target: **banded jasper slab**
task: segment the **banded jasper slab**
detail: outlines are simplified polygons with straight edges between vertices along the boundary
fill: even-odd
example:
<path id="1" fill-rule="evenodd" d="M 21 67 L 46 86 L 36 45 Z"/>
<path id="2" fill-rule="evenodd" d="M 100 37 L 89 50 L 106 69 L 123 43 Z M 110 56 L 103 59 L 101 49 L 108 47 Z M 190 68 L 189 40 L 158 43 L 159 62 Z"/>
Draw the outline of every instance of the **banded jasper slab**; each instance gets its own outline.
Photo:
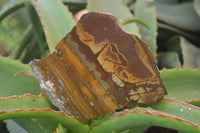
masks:
<path id="1" fill-rule="evenodd" d="M 67 114 L 70 115 L 75 115 L 78 120 L 82 121 L 88 119 L 116 110 L 117 108 L 126 106 L 135 103 L 146 103 L 151 104 L 156 103 L 162 99 L 167 93 L 163 84 L 156 66 L 154 58 L 146 43 L 144 42 L 134 35 L 130 34 L 123 30 L 117 18 L 108 14 L 103 14 L 95 12 L 91 12 L 82 16 L 80 20 L 75 26 L 70 33 L 69 33 L 58 43 L 54 52 L 41 60 L 34 60 L 30 63 L 35 76 L 40 83 L 41 88 L 43 92 L 52 102 L 56 106 Z"/>

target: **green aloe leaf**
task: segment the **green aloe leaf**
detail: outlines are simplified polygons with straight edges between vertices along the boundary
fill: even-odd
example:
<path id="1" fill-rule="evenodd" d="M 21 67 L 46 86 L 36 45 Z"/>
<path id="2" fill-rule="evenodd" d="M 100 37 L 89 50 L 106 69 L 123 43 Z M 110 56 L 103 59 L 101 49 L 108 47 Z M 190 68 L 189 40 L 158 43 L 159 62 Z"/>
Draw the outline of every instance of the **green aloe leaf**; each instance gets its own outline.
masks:
<path id="1" fill-rule="evenodd" d="M 14 111 L 18 109 L 28 110 L 29 109 L 41 109 L 50 108 L 54 110 L 56 110 L 58 109 L 54 106 L 52 104 L 49 100 L 49 99 L 42 95 L 38 96 L 31 95 L 29 94 L 24 94 L 26 95 L 18 96 L 13 96 L 6 98 L 1 98 L 0 101 L 0 111 L 4 111 L 9 112 Z M 59 123 L 55 121 L 50 121 L 46 119 L 37 119 L 23 118 L 19 118 L 17 119 L 13 119 L 12 124 L 12 125 L 16 125 L 16 124 L 25 130 L 29 132 L 29 129 L 34 128 L 38 129 L 45 129 L 45 131 L 50 133 L 55 131 L 56 127 L 56 125 Z M 27 125 L 22 123 L 30 123 Z M 36 122 L 37 124 L 37 125 L 35 124 Z M 11 127 L 10 128 L 12 131 Z M 13 123 L 14 122 L 16 123 Z"/>
<path id="2" fill-rule="evenodd" d="M 199 119 L 200 115 L 200 108 L 196 106 L 189 104 L 186 103 L 175 99 L 163 99 L 162 101 L 156 104 L 149 105 L 151 108 L 162 111 L 169 114 L 174 115 L 178 117 L 186 120 L 195 124 L 199 126 L 200 129 L 200 123 Z"/>
<path id="3" fill-rule="evenodd" d="M 0 68 L 0 97 L 6 97 L 14 95 L 22 95 L 26 93 L 30 93 L 34 95 L 37 95 L 41 93 L 41 89 L 40 89 L 38 81 L 33 77 L 26 76 L 22 75 L 14 75 L 17 73 L 21 71 L 31 71 L 31 69 L 29 65 L 22 64 L 20 61 L 16 61 L 9 58 L 7 58 L 0 56 L 0 63 L 1 61 Z"/>
<path id="4" fill-rule="evenodd" d="M 181 66 L 177 53 L 173 52 L 165 52 L 161 53 L 158 53 L 157 59 L 157 63 L 159 68 L 170 68 L 181 67 Z"/>
<path id="5" fill-rule="evenodd" d="M 19 40 L 19 46 L 14 56 L 14 59 L 19 59 L 23 51 L 27 46 L 31 40 L 33 35 L 33 29 L 32 25 L 29 25 L 26 30 L 22 36 Z"/>
<path id="6" fill-rule="evenodd" d="M 152 127 L 150 126 L 137 126 L 139 127 L 135 127 L 121 132 L 119 133 L 146 133 L 144 132 L 148 130 L 148 128 Z"/>
<path id="7" fill-rule="evenodd" d="M 52 104 L 46 97 L 42 95 L 38 96 L 31 95 L 29 94 L 24 94 L 26 95 L 18 96 L 13 96 L 6 98 L 1 98 L 0 101 L 0 111 L 4 111 L 9 112 L 14 111 L 18 109 L 24 109 L 22 110 L 33 109 L 41 109 L 50 108 L 55 110 L 56 109 Z M 7 119 L 6 123 L 9 123 L 9 128 L 12 132 L 13 128 L 15 129 L 24 130 L 28 133 L 29 132 L 36 132 L 38 133 L 42 131 L 44 132 L 45 131 L 50 133 L 54 132 L 58 123 L 59 122 L 50 121 L 46 119 L 40 119 L 22 118 L 16 118 L 18 119 L 8 120 Z"/>
<path id="8" fill-rule="evenodd" d="M 58 108 L 55 108 L 49 100 L 44 96 L 43 95 L 37 96 L 26 94 L 27 95 L 19 96 L 13 96 L 6 98 L 1 98 L 0 101 L 0 120 L 9 119 L 14 119 L 15 122 L 20 124 L 19 121 L 23 121 L 23 119 L 21 120 L 19 119 L 23 118 L 27 118 L 29 119 L 24 119 L 24 121 L 29 121 L 31 124 L 31 119 L 28 118 L 36 118 L 32 120 L 37 123 L 41 129 L 44 129 L 49 132 L 55 131 L 55 127 L 58 123 L 59 122 L 70 130 L 73 131 L 79 131 L 79 129 L 71 129 L 73 128 L 77 128 L 74 126 L 80 126 L 80 130 L 87 131 L 87 126 L 80 123 L 73 117 L 66 116 L 63 112 L 55 111 L 46 108 L 50 108 L 55 110 Z M 26 128 L 22 124 L 21 127 Z M 47 115 L 45 113 L 46 111 Z M 18 118 L 18 120 L 15 119 Z M 40 113 L 41 110 L 41 115 Z"/>
<path id="9" fill-rule="evenodd" d="M 40 51 L 42 55 L 43 58 L 46 54 L 45 49 L 46 51 L 45 46 L 46 42 L 45 44 L 46 39 L 45 41 L 43 38 L 44 31 L 42 30 L 42 26 L 39 18 L 37 14 L 37 13 L 32 5 L 32 3 L 28 0 L 27 0 L 26 5 L 27 10 L 29 15 L 30 22 L 32 23 L 33 27 L 33 32 L 38 42 L 38 44 Z"/>
<path id="10" fill-rule="evenodd" d="M 38 118 L 32 118 L 32 120 L 38 124 L 41 129 L 42 129 L 47 133 L 52 133 L 56 131 L 57 126 L 59 123 L 59 121 L 57 121 L 46 119 L 40 118 L 42 119 Z M 26 117 L 25 119 L 27 119 Z"/>
<path id="11" fill-rule="evenodd" d="M 62 0 L 62 1 L 66 6 L 67 4 L 67 6 L 71 13 L 72 12 L 74 14 L 75 14 L 80 11 L 86 9 L 87 3 L 87 1 L 85 0 Z"/>
<path id="12" fill-rule="evenodd" d="M 196 68 L 200 67 L 200 48 L 197 47 L 193 45 L 185 39 L 183 38 L 181 38 L 181 45 L 183 56 L 183 67 L 188 68 Z"/>
<path id="13" fill-rule="evenodd" d="M 67 33 L 71 31 L 71 30 L 75 24 L 72 19 L 71 13 L 68 11 L 67 7 L 65 7 L 61 1 L 57 0 L 31 0 L 32 3 L 36 10 L 44 28 L 50 51 L 52 52 L 54 49 L 56 45 Z"/>
<path id="14" fill-rule="evenodd" d="M 81 4 L 86 5 L 87 4 L 86 0 L 63 0 L 63 3 L 68 4 Z"/>
<path id="15" fill-rule="evenodd" d="M 167 112 L 159 111 L 154 109 L 148 108 L 139 107 L 135 107 L 135 108 L 128 110 L 129 109 L 120 112 L 116 112 L 109 116 L 108 116 L 102 120 L 95 121 L 100 124 L 99 125 L 92 128 L 92 129 L 91 133 L 97 133 L 101 132 L 105 133 L 118 132 L 130 129 L 134 130 L 134 128 L 138 128 L 143 129 L 145 126 L 145 128 L 149 126 L 159 126 L 176 130 L 184 132 L 192 133 L 195 132 L 200 132 L 200 128 L 198 124 L 196 123 L 192 123 L 194 120 L 192 121 L 191 122 L 186 120 L 182 117 L 178 117 L 174 115 L 166 113 Z M 200 108 L 184 103 L 183 105 L 182 103 L 180 107 L 174 103 L 178 102 L 176 101 L 171 104 L 171 105 L 175 105 L 173 107 L 173 111 L 179 113 L 180 113 L 180 109 L 185 108 L 182 110 L 186 111 L 184 113 L 183 111 L 184 116 L 188 116 L 192 115 L 195 120 L 199 120 L 198 119 L 200 115 Z M 189 106 L 191 110 L 187 111 L 183 110 L 188 107 Z M 161 109 L 165 110 L 166 105 Z M 162 107 L 161 105 L 157 105 L 158 107 Z M 166 103 L 163 104 L 167 105 Z"/>
<path id="16" fill-rule="evenodd" d="M 123 26 L 127 24 L 136 22 L 138 24 L 142 25 L 148 29 L 149 29 L 148 23 L 147 25 L 144 21 L 141 21 L 143 20 L 136 18 L 132 18 L 134 19 L 126 19 L 122 21 L 122 24 Z"/>
<path id="17" fill-rule="evenodd" d="M 182 65 L 183 61 L 183 56 L 181 46 L 181 37 L 176 35 L 174 36 L 173 36 L 168 39 L 161 43 L 162 48 L 163 47 L 166 47 L 167 51 L 172 52 L 176 52 L 178 56 L 181 63 Z M 168 36 L 166 35 L 165 35 L 166 37 Z"/>
<path id="18" fill-rule="evenodd" d="M 200 17 L 200 1 L 198 0 L 194 0 L 193 5 L 196 12 Z"/>
<path id="19" fill-rule="evenodd" d="M 179 1 L 175 0 L 166 0 L 168 1 L 162 0 L 156 0 L 156 2 L 161 3 L 167 5 L 175 5 L 181 3 Z"/>
<path id="20" fill-rule="evenodd" d="M 198 35 L 196 35 L 196 33 L 183 30 L 177 28 L 170 25 L 158 22 L 158 27 L 165 30 L 168 30 L 182 36 L 191 42 L 195 45 L 199 47 L 200 47 L 200 41 Z"/>
<path id="21" fill-rule="evenodd" d="M 180 4 L 168 5 L 170 4 L 162 4 L 157 2 L 156 1 L 154 5 L 155 5 L 157 9 L 157 13 L 158 19 L 166 23 L 176 27 L 182 29 L 193 31 L 200 31 L 200 27 L 199 22 L 200 24 L 200 19 L 193 7 L 193 2 L 187 2 Z"/>
<path id="22" fill-rule="evenodd" d="M 25 0 L 11 0 L 4 6 L 3 7 L 0 11 L 0 22 L 7 16 L 13 12 L 19 9 L 20 9 L 20 8 L 25 6 Z"/>
<path id="23" fill-rule="evenodd" d="M 160 71 L 160 74 L 163 81 L 165 85 L 168 92 L 168 95 L 165 97 L 168 98 L 174 98 L 182 101 L 186 101 L 199 100 L 200 98 L 200 77 L 200 69 L 181 69 L 178 68 L 174 69 L 164 69 Z"/>
<path id="24" fill-rule="evenodd" d="M 54 111 L 49 109 L 31 109 L 27 110 L 18 110 L 10 112 L 0 111 L 0 120 L 10 119 L 19 118 L 33 118 L 48 119 L 50 121 L 56 121 L 60 123 L 63 127 L 67 128 L 68 131 L 72 133 L 88 133 L 90 129 L 89 128 L 88 126 L 81 123 L 73 117 L 71 116 L 65 116 L 67 115 L 63 113 L 65 112 L 58 111 Z"/>
<path id="25" fill-rule="evenodd" d="M 147 0 L 138 0 L 136 3 L 136 8 L 135 13 L 136 17 L 140 19 L 146 23 L 148 24 L 149 28 L 148 30 L 146 27 L 145 27 L 141 25 L 137 25 L 139 26 L 139 32 L 140 32 L 142 36 L 141 39 L 145 41 L 146 41 L 150 48 L 155 58 L 157 54 L 156 52 L 157 48 L 156 42 L 157 34 L 157 28 L 156 13 L 156 9 L 155 7 L 151 7 L 147 8 Z"/>
<path id="26" fill-rule="evenodd" d="M 113 3 L 113 0 L 87 0 L 88 4 L 87 7 L 89 11 L 96 11 L 106 13 L 110 13 L 116 16 L 122 21 L 125 19 L 132 19 L 133 17 L 133 16 L 129 10 L 128 7 L 125 6 L 125 3 L 123 3 L 123 0 L 115 0 Z M 140 33 L 139 33 L 137 25 L 134 23 L 129 23 L 131 24 L 127 24 L 123 26 L 126 30 L 138 36 L 139 37 L 141 37 Z"/>
<path id="27" fill-rule="evenodd" d="M 187 103 L 197 106 L 199 106 L 200 108 L 200 100 L 194 100 L 192 101 L 188 101 Z"/>
<path id="28" fill-rule="evenodd" d="M 39 49 L 38 51 L 39 48 L 36 37 L 34 35 L 33 38 L 28 46 L 25 54 L 22 61 L 24 63 L 28 63 L 32 60 L 34 59 L 38 59 L 41 58 L 41 53 Z M 46 45 L 47 47 L 47 44 Z"/>
<path id="29" fill-rule="evenodd" d="M 20 118 L 16 119 L 12 119 L 4 120 L 5 124 L 6 122 L 6 126 L 8 129 L 9 133 L 45 133 L 45 131 L 39 127 L 39 125 L 31 119 L 29 118 Z"/>
<path id="30" fill-rule="evenodd" d="M 6 112 L 15 111 L 17 109 L 21 109 L 25 110 L 35 108 L 35 109 L 39 109 L 50 108 L 55 110 L 56 108 L 52 104 L 46 97 L 42 95 L 38 96 L 27 94 L 20 96 L 13 96 L 5 98 L 0 98 L 0 110 L 3 111 L 8 111 Z"/>

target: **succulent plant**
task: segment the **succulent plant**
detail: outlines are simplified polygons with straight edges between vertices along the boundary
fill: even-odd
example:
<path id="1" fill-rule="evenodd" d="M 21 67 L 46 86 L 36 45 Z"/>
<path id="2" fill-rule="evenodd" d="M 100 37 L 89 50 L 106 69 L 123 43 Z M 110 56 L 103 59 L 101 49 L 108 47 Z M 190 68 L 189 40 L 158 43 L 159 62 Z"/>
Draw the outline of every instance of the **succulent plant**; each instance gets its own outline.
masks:
<path id="1" fill-rule="evenodd" d="M 85 133 L 102 133 L 120 132 L 125 133 L 138 132 L 136 133 L 149 132 L 157 128 L 156 130 L 188 132 L 195 133 L 200 132 L 200 96 L 200 71 L 198 67 L 200 66 L 199 58 L 200 36 L 200 2 L 197 0 L 185 0 L 181 1 L 177 0 L 167 0 L 169 1 L 155 0 L 150 2 L 146 0 L 114 0 L 86 0 L 65 0 L 61 1 L 57 0 L 11 0 L 0 8 L 0 55 L 0 119 L 1 121 L 0 132 L 35 132 L 39 133 L 48 132 L 65 133 L 63 132 L 78 133 L 78 132 Z M 109 13 L 119 18 L 124 29 L 147 43 L 155 59 L 157 65 L 160 70 L 160 75 L 168 93 L 160 102 L 154 104 L 134 103 L 102 115 L 83 121 L 79 121 L 73 116 L 69 116 L 52 104 L 51 100 L 43 95 L 38 82 L 33 75 L 30 67 L 27 63 L 34 59 L 40 59 L 54 52 L 56 46 L 72 29 L 76 23 L 73 18 L 77 13 L 85 8 L 89 12 L 93 11 L 98 12 Z"/>

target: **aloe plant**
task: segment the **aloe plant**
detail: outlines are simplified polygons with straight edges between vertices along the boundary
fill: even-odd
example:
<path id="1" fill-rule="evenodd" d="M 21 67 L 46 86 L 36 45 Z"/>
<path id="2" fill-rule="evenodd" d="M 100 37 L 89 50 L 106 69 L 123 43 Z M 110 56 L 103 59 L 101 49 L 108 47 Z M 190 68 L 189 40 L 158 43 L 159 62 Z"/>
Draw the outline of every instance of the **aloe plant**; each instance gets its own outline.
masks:
<path id="1" fill-rule="evenodd" d="M 0 133 L 6 127 L 7 132 L 50 132 L 62 133 L 66 132 L 75 133 L 79 132 L 84 133 L 96 133 L 103 132 L 107 133 L 116 132 L 125 132 L 129 133 L 134 132 L 148 132 L 152 126 L 160 127 L 164 127 L 167 132 L 171 129 L 182 132 L 188 132 L 195 133 L 200 132 L 200 84 L 199 55 L 200 15 L 200 5 L 198 0 L 183 2 L 177 0 L 163 1 L 156 0 L 152 2 L 145 0 L 136 1 L 120 0 L 115 1 L 109 0 L 104 1 L 90 0 L 78 0 L 74 1 L 66 0 L 61 1 L 57 0 L 12 0 L 1 7 L 0 14 L 0 27 L 1 31 L 0 38 L 0 54 L 8 57 L 0 56 L 0 119 L 4 126 L 0 126 Z M 119 18 L 126 29 L 147 42 L 154 55 L 160 70 L 161 77 L 167 89 L 168 94 L 161 102 L 152 105 L 148 104 L 137 104 L 131 105 L 125 109 L 123 108 L 95 118 L 82 122 L 77 121 L 74 116 L 68 116 L 54 106 L 46 97 L 42 95 L 39 84 L 35 78 L 30 73 L 31 69 L 29 65 L 25 64 L 35 58 L 41 58 L 54 51 L 55 45 L 71 30 L 75 23 L 73 17 L 77 12 L 86 8 L 90 11 L 96 11 L 109 13 L 113 14 Z M 26 25 L 19 28 L 10 29 L 10 21 L 14 23 L 22 21 Z M 15 17 L 21 14 L 27 14 L 20 17 L 24 20 L 19 20 Z M 8 39 L 15 35 L 18 36 L 13 39 Z"/>

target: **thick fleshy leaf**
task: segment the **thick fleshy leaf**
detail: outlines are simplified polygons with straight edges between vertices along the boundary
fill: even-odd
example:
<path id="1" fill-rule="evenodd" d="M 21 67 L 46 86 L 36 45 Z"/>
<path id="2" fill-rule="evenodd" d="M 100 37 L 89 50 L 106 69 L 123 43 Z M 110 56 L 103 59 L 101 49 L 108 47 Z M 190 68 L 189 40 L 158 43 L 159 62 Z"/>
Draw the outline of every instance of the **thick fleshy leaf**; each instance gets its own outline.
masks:
<path id="1" fill-rule="evenodd" d="M 56 131 L 57 126 L 59 123 L 59 121 L 57 121 L 46 119 L 40 118 L 42 119 L 38 118 L 34 118 L 31 120 L 34 120 L 40 127 L 42 129 L 47 133 L 52 133 Z"/>
<path id="2" fill-rule="evenodd" d="M 129 19 L 133 18 L 133 16 L 129 10 L 125 5 L 122 0 L 114 0 L 116 1 L 110 0 L 87 0 L 88 4 L 87 7 L 89 11 L 96 11 L 106 13 L 111 13 L 111 14 L 116 16 L 121 20 L 131 18 Z M 127 24 L 123 26 L 126 30 L 134 34 L 139 37 L 141 37 L 141 36 L 138 29 L 137 25 L 134 23 L 129 23 L 131 24 Z"/>
<path id="3" fill-rule="evenodd" d="M 42 109 L 47 108 L 56 109 L 52 104 L 46 97 L 42 95 L 38 96 L 31 95 L 29 94 L 24 94 L 26 95 L 18 96 L 13 96 L 5 98 L 0 98 L 0 110 L 2 111 L 6 111 L 8 112 L 13 111 L 19 109 L 23 109 L 23 110 L 35 108 L 36 109 Z"/>
<path id="4" fill-rule="evenodd" d="M 135 23 L 134 22 L 143 26 L 147 28 L 148 30 L 149 28 L 148 24 L 147 24 L 143 21 L 142 20 L 137 18 L 132 18 L 134 19 L 126 19 L 121 22 L 123 26 L 124 25 L 131 23 Z"/>
<path id="5" fill-rule="evenodd" d="M 32 25 L 29 25 L 24 32 L 18 41 L 19 41 L 19 45 L 18 43 L 19 46 L 16 52 L 15 51 L 14 59 L 19 59 L 22 54 L 24 50 L 27 46 L 31 40 L 33 35 L 33 29 Z"/>
<path id="6" fill-rule="evenodd" d="M 149 28 L 148 30 L 146 27 L 145 27 L 141 25 L 137 25 L 139 26 L 139 32 L 140 32 L 142 36 L 141 39 L 145 41 L 146 41 L 150 48 L 154 56 L 155 57 L 156 57 L 156 53 L 157 47 L 156 43 L 157 31 L 156 13 L 156 9 L 155 7 L 151 7 L 147 8 L 147 0 L 138 0 L 136 3 L 136 8 L 135 13 L 137 18 L 141 19 L 143 21 L 148 24 Z"/>
<path id="7" fill-rule="evenodd" d="M 11 119 L 7 119 L 9 120 L 4 120 L 6 124 L 7 130 L 8 128 L 9 133 L 27 133 L 27 131 L 21 127 L 14 121 Z"/>
<path id="8" fill-rule="evenodd" d="M 180 2 L 176 0 L 166 0 L 168 1 L 164 0 L 156 0 L 156 2 L 161 3 L 167 5 L 173 5 L 181 3 Z"/>
<path id="9" fill-rule="evenodd" d="M 72 29 L 75 23 L 73 22 L 71 14 L 68 10 L 67 7 L 65 7 L 61 1 L 57 0 L 31 0 L 39 16 L 44 28 L 46 36 L 49 46 L 50 51 L 53 51 L 57 43 Z M 44 8 L 45 7 L 47 8 Z"/>
<path id="10" fill-rule="evenodd" d="M 0 11 L 0 22 L 7 16 L 11 13 L 19 9 L 24 6 L 25 6 L 25 0 L 11 0 L 4 6 L 3 7 Z"/>
<path id="11" fill-rule="evenodd" d="M 177 53 L 173 52 L 167 52 L 165 53 L 159 53 L 157 57 L 157 62 L 159 69 L 166 68 L 170 68 L 181 67 L 181 65 L 179 61 L 179 59 Z"/>
<path id="12" fill-rule="evenodd" d="M 88 133 L 90 129 L 89 128 L 88 126 L 81 123 L 73 117 L 71 116 L 65 116 L 67 115 L 60 111 L 55 111 L 48 109 L 32 109 L 28 110 L 18 110 L 10 112 L 1 111 L 0 114 L 0 120 L 10 119 L 19 118 L 37 118 L 46 119 L 54 121 L 60 121 L 58 122 L 64 126 L 62 127 L 66 127 L 69 132 L 74 133 Z"/>
<path id="13" fill-rule="evenodd" d="M 156 1 L 154 5 L 155 5 L 157 9 L 157 13 L 158 19 L 166 23 L 179 28 L 182 29 L 193 31 L 200 31 L 200 27 L 199 22 L 200 24 L 200 19 L 196 12 L 195 11 L 193 7 L 193 3 L 191 2 L 187 2 L 180 4 L 168 5 L 170 4 L 162 4 L 157 2 Z"/>
<path id="14" fill-rule="evenodd" d="M 182 118 L 160 111 L 149 108 L 142 108 L 136 107 L 130 110 L 126 110 L 119 112 L 117 112 L 111 115 L 106 117 L 103 121 L 99 122 L 98 126 L 93 127 L 91 133 L 97 133 L 101 132 L 105 133 L 118 132 L 123 131 L 129 129 L 133 129 L 134 127 L 139 128 L 143 128 L 147 126 L 159 126 L 176 130 L 190 133 L 195 132 L 200 132 L 200 127 L 196 124 L 188 121 Z M 199 117 L 200 111 L 199 107 L 197 110 L 199 112 L 196 112 L 192 115 L 196 116 L 196 121 Z M 192 114 L 190 113 L 192 112 L 188 113 L 186 114 Z"/>
<path id="15" fill-rule="evenodd" d="M 39 125 L 31 119 L 29 118 L 19 118 L 15 119 L 3 120 L 6 122 L 8 130 L 9 130 L 9 133 L 45 133 L 45 131 L 39 127 Z"/>
<path id="16" fill-rule="evenodd" d="M 185 39 L 183 38 L 181 38 L 181 45 L 183 56 L 183 66 L 186 68 L 196 68 L 200 67 L 200 48 L 197 47 L 192 44 Z"/>
<path id="17" fill-rule="evenodd" d="M 87 5 L 87 1 L 85 0 L 62 0 L 62 2 L 66 5 L 67 5 L 68 8 L 70 12 L 73 12 L 71 13 L 75 14 L 82 10 L 85 10 Z M 76 20 L 75 17 L 74 19 Z"/>
<path id="18" fill-rule="evenodd" d="M 68 4 L 85 4 L 86 5 L 87 4 L 86 0 L 63 0 L 63 3 Z"/>
<path id="19" fill-rule="evenodd" d="M 52 104 L 46 97 L 42 95 L 38 96 L 31 95 L 29 94 L 25 94 L 27 95 L 19 96 L 14 96 L 6 98 L 1 98 L 0 101 L 0 112 L 6 113 L 5 112 L 9 113 L 17 110 L 21 110 L 22 112 L 20 113 L 24 114 L 22 110 L 35 109 L 43 109 L 50 108 L 55 110 L 56 109 Z M 25 116 L 26 119 L 22 119 L 24 116 L 22 115 L 19 120 L 14 119 L 14 121 L 13 125 L 16 125 L 16 123 L 20 124 L 19 121 L 22 122 L 22 123 L 28 121 L 29 121 L 29 126 L 21 125 L 17 125 L 19 126 L 25 130 L 25 128 L 33 128 L 45 129 L 45 131 L 50 132 L 54 132 L 58 123 L 58 120 L 53 120 L 53 118 L 49 120 L 48 118 L 43 120 L 44 116 L 38 117 L 40 116 L 33 117 L 29 116 L 31 117 Z M 32 122 L 36 122 L 37 123 L 39 127 L 35 127 L 35 124 Z M 15 116 L 11 118 L 17 118 L 19 117 Z M 30 119 L 29 118 L 37 118 L 38 119 Z M 76 118 L 71 118 L 70 116 L 70 119 L 74 119 Z M 29 131 L 28 129 L 26 130 Z M 76 119 L 75 121 L 77 121 Z"/>
<path id="20" fill-rule="evenodd" d="M 0 100 L 0 104 L 1 110 L 8 111 L 13 111 L 17 109 L 28 109 L 35 108 L 39 109 L 46 108 L 50 108 L 55 109 L 55 108 L 47 98 L 43 96 L 39 96 L 23 95 L 25 96 L 13 97 L 5 98 Z M 19 118 L 17 119 L 12 119 L 15 120 L 10 123 L 13 124 L 11 125 L 10 129 L 11 131 L 13 127 L 12 126 L 17 124 L 19 126 L 15 127 L 22 128 L 28 132 L 32 131 L 39 132 L 41 129 L 45 131 L 50 133 L 55 131 L 56 127 L 56 126 L 58 123 L 59 122 L 51 121 L 50 121 L 46 119 L 35 119 L 33 120 L 29 118 Z M 28 123 L 27 125 L 22 123 Z M 33 128 L 34 128 L 34 130 L 30 129 Z M 39 131 L 34 131 L 37 130 Z"/>
<path id="21" fill-rule="evenodd" d="M 26 7 L 30 21 L 33 27 L 33 31 L 34 35 L 36 38 L 38 43 L 39 49 L 42 55 L 43 58 L 46 54 L 45 49 L 46 40 L 44 39 L 43 38 L 44 31 L 42 30 L 42 26 L 39 18 L 36 11 L 33 6 L 31 2 L 28 0 L 27 0 L 26 5 Z"/>
<path id="22" fill-rule="evenodd" d="M 175 99 L 163 99 L 162 101 L 156 104 L 148 105 L 154 109 L 165 112 L 178 117 L 186 120 L 198 125 L 199 127 L 200 125 L 200 120 L 199 122 L 200 114 L 200 108 L 196 106 L 189 104 L 186 103 Z"/>
<path id="23" fill-rule="evenodd" d="M 197 106 L 199 106 L 200 108 L 200 100 L 194 100 L 192 101 L 188 101 L 187 103 Z"/>
<path id="24" fill-rule="evenodd" d="M 150 126 L 137 126 L 139 127 L 135 127 L 121 132 L 119 133 L 145 133 L 145 130 L 147 133 L 148 128 L 152 127 Z"/>
<path id="25" fill-rule="evenodd" d="M 170 25 L 158 22 L 158 24 L 157 24 L 160 29 L 167 30 L 171 32 L 182 36 L 191 42 L 195 45 L 199 47 L 200 47 L 200 41 L 198 36 L 195 32 L 191 32 L 180 29 L 177 28 Z"/>
<path id="26" fill-rule="evenodd" d="M 34 36 L 29 45 L 27 48 L 26 52 L 23 58 L 23 61 L 21 62 L 28 63 L 32 60 L 34 59 L 38 59 L 41 58 L 41 52 L 40 52 L 36 37 Z"/>
<path id="27" fill-rule="evenodd" d="M 0 109 L 1 111 L 5 111 L 9 112 L 12 111 L 19 109 L 21 109 L 25 110 L 34 108 L 37 109 L 52 108 L 50 109 L 58 110 L 52 104 L 46 97 L 42 95 L 38 96 L 30 95 L 31 94 L 26 94 L 22 96 L 13 96 L 6 98 L 1 98 L 0 101 Z M 33 128 L 33 127 L 43 129 L 45 129 L 45 131 L 51 133 L 49 132 L 54 132 L 58 123 L 59 122 L 54 121 L 50 121 L 46 119 L 35 119 L 33 120 L 28 118 L 26 119 L 20 120 L 20 122 L 25 123 L 27 122 L 25 121 L 29 121 L 30 124 L 26 126 L 27 125 L 20 125 L 20 127 L 25 128 Z M 13 120 L 17 123 L 19 122 L 15 119 Z M 40 127 L 36 127 L 34 123 L 36 123 L 38 124 L 36 125 Z M 29 131 L 28 129 L 26 130 Z M 21 117 L 20 119 L 22 119 Z"/>
<path id="28" fill-rule="evenodd" d="M 200 17 L 200 1 L 198 0 L 194 0 L 193 5 L 195 10 Z"/>
<path id="29" fill-rule="evenodd" d="M 164 69 L 160 71 L 161 77 L 166 87 L 168 93 L 169 94 L 164 97 L 168 98 L 174 98 L 179 100 L 186 101 L 199 100 L 200 98 L 200 77 L 200 69 L 181 69 L 175 68 L 177 69 Z"/>
<path id="30" fill-rule="evenodd" d="M 33 77 L 26 76 L 22 75 L 19 75 L 15 76 L 15 74 L 21 71 L 31 71 L 30 66 L 28 65 L 22 64 L 21 62 L 13 60 L 9 58 L 7 58 L 0 56 L 0 93 L 0 97 L 6 97 L 14 95 L 22 95 L 26 93 L 30 93 L 34 95 L 37 95 L 41 93 L 41 92 L 38 81 Z"/>
<path id="31" fill-rule="evenodd" d="M 181 46 L 181 37 L 176 35 L 174 36 L 173 36 L 169 39 L 166 40 L 162 43 L 160 44 L 164 47 L 166 47 L 167 51 L 172 52 L 176 52 L 178 56 L 181 63 L 183 62 L 183 59 L 181 58 L 183 58 Z M 166 37 L 169 35 L 165 35 Z"/>

